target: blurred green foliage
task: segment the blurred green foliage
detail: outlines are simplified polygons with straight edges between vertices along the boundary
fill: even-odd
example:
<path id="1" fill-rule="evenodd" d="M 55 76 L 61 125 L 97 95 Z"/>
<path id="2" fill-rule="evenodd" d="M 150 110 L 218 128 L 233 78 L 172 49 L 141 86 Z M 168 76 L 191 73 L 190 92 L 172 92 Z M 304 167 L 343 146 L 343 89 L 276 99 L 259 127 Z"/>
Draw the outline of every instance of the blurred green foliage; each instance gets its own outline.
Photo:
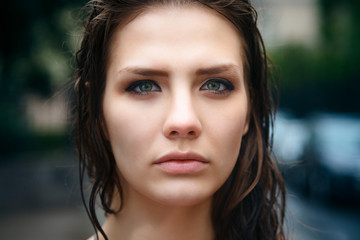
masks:
<path id="1" fill-rule="evenodd" d="M 76 30 L 79 28 L 77 10 L 87 1 L 59 0 L 48 1 L 44 0 L 13 0 L 2 3 L 2 13 L 0 17 L 1 30 L 0 47 L 0 130 L 1 137 L 0 155 L 17 152 L 41 150 L 49 145 L 44 143 L 44 133 L 37 133 L 30 127 L 25 116 L 26 94 L 33 94 L 48 98 L 71 78 L 71 61 L 75 47 Z M 63 135 L 63 141 L 67 141 L 66 133 L 48 132 L 47 134 L 49 139 L 57 138 L 59 144 L 59 136 Z"/>
<path id="2" fill-rule="evenodd" d="M 356 0 L 335 1 L 333 0 L 318 0 L 320 11 L 321 27 L 320 38 L 320 43 L 316 46 L 312 47 L 308 47 L 296 44 L 291 44 L 273 50 L 270 55 L 278 68 L 280 76 L 281 86 L 280 93 L 281 97 L 280 102 L 280 107 L 288 109 L 300 116 L 306 115 L 310 112 L 315 111 L 360 112 L 358 96 L 358 89 L 360 89 L 360 73 L 359 75 L 360 62 L 359 58 L 360 54 L 360 1 Z"/>

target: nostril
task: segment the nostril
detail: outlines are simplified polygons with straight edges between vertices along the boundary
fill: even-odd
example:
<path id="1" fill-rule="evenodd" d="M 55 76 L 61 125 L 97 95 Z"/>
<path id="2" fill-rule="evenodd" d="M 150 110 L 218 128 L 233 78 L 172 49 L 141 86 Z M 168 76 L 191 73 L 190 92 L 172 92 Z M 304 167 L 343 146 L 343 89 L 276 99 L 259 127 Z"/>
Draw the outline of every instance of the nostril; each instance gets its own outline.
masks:
<path id="1" fill-rule="evenodd" d="M 190 137 L 196 136 L 196 131 L 192 130 L 187 132 L 186 134 L 184 131 L 184 134 L 181 134 L 181 132 L 174 130 L 170 132 L 169 135 L 169 136 L 178 137 L 176 136 L 183 137 L 192 136 Z"/>
<path id="2" fill-rule="evenodd" d="M 171 136 L 176 135 L 177 135 L 177 131 L 171 131 L 170 134 Z"/>

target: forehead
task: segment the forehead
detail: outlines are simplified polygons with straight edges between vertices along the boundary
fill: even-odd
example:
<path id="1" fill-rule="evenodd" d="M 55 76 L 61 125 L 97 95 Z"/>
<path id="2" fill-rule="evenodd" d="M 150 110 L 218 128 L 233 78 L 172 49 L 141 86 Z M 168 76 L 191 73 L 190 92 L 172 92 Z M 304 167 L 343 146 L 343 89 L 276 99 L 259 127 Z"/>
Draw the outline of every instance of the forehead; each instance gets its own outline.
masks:
<path id="1" fill-rule="evenodd" d="M 241 42 L 241 36 L 231 22 L 215 11 L 204 6 L 198 5 L 186 5 L 182 6 L 161 6 L 148 8 L 140 14 L 133 18 L 126 24 L 118 27 L 114 33 L 110 46 L 110 63 L 116 61 L 119 66 L 134 59 L 143 59 L 148 58 L 154 63 L 160 61 L 167 62 L 176 59 L 186 61 L 191 61 L 195 59 L 201 60 L 206 62 L 212 60 L 208 58 L 219 58 L 219 61 L 224 60 L 231 61 L 238 65 L 242 65 L 242 59 L 243 51 Z"/>

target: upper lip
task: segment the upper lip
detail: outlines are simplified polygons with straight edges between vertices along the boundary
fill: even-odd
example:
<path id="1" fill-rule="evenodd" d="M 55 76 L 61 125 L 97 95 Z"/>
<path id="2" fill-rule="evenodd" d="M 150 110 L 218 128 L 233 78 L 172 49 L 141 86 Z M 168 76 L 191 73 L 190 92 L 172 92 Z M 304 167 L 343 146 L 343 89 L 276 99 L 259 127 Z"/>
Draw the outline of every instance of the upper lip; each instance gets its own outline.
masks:
<path id="1" fill-rule="evenodd" d="M 206 163 L 210 162 L 208 160 L 199 154 L 194 152 L 184 152 L 174 151 L 161 156 L 155 162 L 155 164 L 158 164 L 164 162 L 170 161 L 174 161 L 178 160 L 179 161 L 184 160 L 182 161 L 189 160 L 193 160 L 202 162 Z"/>

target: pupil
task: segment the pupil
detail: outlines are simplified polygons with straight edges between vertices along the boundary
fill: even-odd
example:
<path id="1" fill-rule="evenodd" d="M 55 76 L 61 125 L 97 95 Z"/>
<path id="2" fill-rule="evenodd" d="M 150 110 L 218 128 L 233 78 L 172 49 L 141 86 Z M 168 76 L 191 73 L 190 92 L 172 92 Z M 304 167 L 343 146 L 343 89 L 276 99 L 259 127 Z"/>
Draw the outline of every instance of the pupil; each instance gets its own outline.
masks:
<path id="1" fill-rule="evenodd" d="M 208 88 L 211 90 L 218 90 L 219 88 L 219 83 L 213 82 L 211 82 L 208 84 Z"/>
<path id="2" fill-rule="evenodd" d="M 149 83 L 145 83 L 140 86 L 141 91 L 150 91 L 152 89 L 152 85 Z"/>

